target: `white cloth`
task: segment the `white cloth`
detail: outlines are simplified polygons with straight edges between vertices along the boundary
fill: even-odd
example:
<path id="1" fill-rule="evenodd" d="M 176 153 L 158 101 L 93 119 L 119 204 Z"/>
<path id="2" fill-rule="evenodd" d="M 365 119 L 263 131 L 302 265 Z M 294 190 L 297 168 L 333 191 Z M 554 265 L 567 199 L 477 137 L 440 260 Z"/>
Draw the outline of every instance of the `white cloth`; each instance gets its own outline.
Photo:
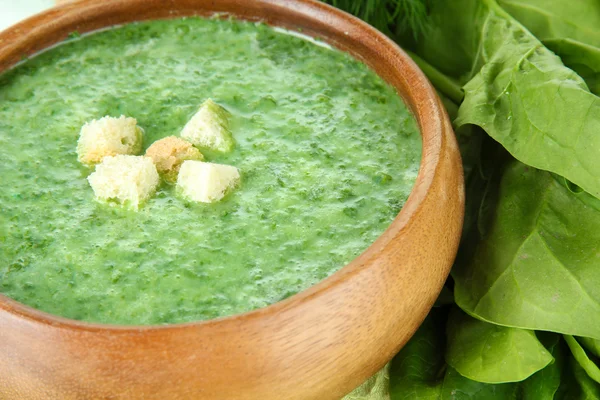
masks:
<path id="1" fill-rule="evenodd" d="M 26 18 L 44 10 L 54 5 L 54 0 L 0 0 L 0 31 Z"/>

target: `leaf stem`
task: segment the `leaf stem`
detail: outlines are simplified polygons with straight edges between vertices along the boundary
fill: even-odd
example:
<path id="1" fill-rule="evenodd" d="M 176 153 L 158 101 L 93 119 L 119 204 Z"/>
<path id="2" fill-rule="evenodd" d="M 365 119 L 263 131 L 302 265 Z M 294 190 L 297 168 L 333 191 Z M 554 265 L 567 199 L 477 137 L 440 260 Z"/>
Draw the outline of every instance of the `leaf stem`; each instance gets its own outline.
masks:
<path id="1" fill-rule="evenodd" d="M 464 93 L 460 85 L 453 79 L 445 75 L 430 64 L 414 53 L 410 51 L 406 51 L 413 60 L 425 74 L 436 88 L 437 89 L 451 100 L 458 105 L 461 103 L 464 97 Z"/>

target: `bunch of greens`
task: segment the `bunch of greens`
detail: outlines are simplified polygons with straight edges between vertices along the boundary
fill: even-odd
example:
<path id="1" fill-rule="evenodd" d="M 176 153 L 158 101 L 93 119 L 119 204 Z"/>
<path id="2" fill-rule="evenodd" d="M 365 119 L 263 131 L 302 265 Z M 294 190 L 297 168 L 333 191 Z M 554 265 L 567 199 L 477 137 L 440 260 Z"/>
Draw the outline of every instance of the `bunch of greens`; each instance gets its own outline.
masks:
<path id="1" fill-rule="evenodd" d="M 389 395 L 363 398 L 424 399 L 600 399 L 600 97 L 600 1 L 594 0 L 331 0 L 333 4 L 359 16 L 395 39 L 415 60 L 437 88 L 454 123 L 463 158 L 467 188 L 467 212 L 460 252 L 443 296 L 414 337 L 392 362 L 389 374 Z"/>

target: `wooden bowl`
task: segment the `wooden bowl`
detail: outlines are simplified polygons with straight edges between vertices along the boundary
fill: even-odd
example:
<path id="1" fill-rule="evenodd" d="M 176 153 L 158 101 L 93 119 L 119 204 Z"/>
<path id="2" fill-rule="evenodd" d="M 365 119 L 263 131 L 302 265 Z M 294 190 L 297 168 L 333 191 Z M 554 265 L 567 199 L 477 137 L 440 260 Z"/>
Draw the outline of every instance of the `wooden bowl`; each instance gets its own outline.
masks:
<path id="1" fill-rule="evenodd" d="M 24 400 L 35 399 L 246 399 L 274 400 L 315 399 L 339 399 L 384 366 L 413 334 L 431 308 L 447 277 L 456 253 L 461 231 L 464 208 L 464 193 L 461 160 L 449 120 L 434 90 L 423 74 L 402 50 L 380 32 L 347 14 L 313 0 L 84 0 L 49 10 L 0 33 L 0 71 L 6 70 L 22 59 L 63 40 L 73 31 L 86 32 L 133 21 L 224 13 L 246 20 L 261 20 L 273 25 L 294 29 L 302 28 L 305 34 L 318 37 L 362 60 L 399 91 L 418 119 L 423 139 L 422 161 L 416 183 L 407 203 L 388 229 L 364 253 L 331 277 L 289 299 L 249 313 L 203 322 L 163 326 L 123 327 L 84 323 L 49 315 L 0 296 L 0 398 Z"/>

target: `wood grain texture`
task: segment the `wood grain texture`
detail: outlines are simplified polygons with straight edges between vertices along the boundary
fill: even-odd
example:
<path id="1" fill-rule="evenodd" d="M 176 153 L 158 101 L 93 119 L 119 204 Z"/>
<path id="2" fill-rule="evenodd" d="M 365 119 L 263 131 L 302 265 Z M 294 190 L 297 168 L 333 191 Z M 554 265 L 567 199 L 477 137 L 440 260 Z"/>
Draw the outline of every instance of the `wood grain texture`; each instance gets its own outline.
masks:
<path id="1" fill-rule="evenodd" d="M 383 367 L 414 333 L 432 306 L 449 272 L 458 247 L 464 210 L 464 192 L 461 159 L 449 120 L 433 88 L 407 55 L 386 37 L 359 20 L 314 0 L 85 0 L 56 8 L 34 17 L 0 34 L 0 73 L 22 59 L 62 40 L 72 31 L 85 32 L 132 21 L 195 15 L 209 15 L 218 12 L 249 20 L 263 20 L 272 25 L 303 30 L 306 34 L 319 37 L 362 60 L 398 90 L 417 117 L 423 137 L 422 163 L 415 186 L 405 206 L 386 232 L 359 257 L 320 284 L 272 306 L 245 314 L 211 321 L 161 327 L 120 327 L 82 323 L 41 313 L 0 295 L 0 398 L 25 400 L 114 399 L 258 399 L 263 400 L 338 399 Z"/>

